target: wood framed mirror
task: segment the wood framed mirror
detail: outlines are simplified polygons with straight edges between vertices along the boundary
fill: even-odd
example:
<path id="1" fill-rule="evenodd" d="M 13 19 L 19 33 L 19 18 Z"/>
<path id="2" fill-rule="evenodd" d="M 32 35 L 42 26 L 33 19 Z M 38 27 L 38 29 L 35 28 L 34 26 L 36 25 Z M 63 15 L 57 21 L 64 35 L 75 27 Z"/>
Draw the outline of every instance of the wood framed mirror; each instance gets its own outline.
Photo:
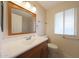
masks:
<path id="1" fill-rule="evenodd" d="M 25 34 L 32 33 L 36 32 L 36 14 L 35 14 L 28 10 L 14 3 L 9 1 L 8 4 L 8 35 L 12 35 Z"/>

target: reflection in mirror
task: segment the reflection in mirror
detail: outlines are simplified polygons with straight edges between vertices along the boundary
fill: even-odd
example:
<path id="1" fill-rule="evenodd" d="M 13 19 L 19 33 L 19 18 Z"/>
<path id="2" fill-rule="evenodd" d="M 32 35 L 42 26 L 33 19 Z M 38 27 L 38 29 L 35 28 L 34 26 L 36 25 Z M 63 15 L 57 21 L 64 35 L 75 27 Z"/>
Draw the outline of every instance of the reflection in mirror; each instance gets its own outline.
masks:
<path id="1" fill-rule="evenodd" d="M 16 9 L 11 9 L 11 15 L 12 23 L 11 28 L 12 26 L 12 33 L 31 33 L 35 32 L 35 20 L 32 15 L 24 11 Z"/>

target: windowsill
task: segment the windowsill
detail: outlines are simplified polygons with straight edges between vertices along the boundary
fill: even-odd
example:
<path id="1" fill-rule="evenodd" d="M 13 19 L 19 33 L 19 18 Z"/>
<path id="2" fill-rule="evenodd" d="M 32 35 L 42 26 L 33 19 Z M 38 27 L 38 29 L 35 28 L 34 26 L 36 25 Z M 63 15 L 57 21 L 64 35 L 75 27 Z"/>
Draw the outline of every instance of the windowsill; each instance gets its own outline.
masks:
<path id="1" fill-rule="evenodd" d="M 59 34 L 55 34 L 56 37 L 60 37 L 66 39 L 72 39 L 79 40 L 78 36 L 72 35 L 65 35 Z"/>

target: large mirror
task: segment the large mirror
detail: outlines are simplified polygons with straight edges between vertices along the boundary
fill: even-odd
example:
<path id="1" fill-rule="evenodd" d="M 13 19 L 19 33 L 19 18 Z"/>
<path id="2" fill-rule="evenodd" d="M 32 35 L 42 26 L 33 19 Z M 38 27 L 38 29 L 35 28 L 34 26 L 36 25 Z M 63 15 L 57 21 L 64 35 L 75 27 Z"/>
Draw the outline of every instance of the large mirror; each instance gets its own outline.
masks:
<path id="1" fill-rule="evenodd" d="M 36 20 L 35 16 L 37 16 L 33 13 L 15 4 L 11 2 L 9 2 L 8 7 L 9 7 L 8 10 L 9 8 L 8 14 L 9 12 L 9 17 L 10 17 L 8 21 L 9 22 L 8 25 L 8 34 L 10 35 L 23 34 L 30 33 L 34 33 L 35 31 L 35 26 L 36 28 L 35 24 L 36 26 L 35 18 Z"/>

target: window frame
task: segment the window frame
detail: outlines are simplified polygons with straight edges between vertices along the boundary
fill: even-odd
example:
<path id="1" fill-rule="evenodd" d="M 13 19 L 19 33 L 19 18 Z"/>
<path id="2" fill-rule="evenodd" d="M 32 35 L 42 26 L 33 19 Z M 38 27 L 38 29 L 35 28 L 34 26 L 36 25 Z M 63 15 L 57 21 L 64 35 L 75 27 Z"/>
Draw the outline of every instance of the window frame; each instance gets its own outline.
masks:
<path id="1" fill-rule="evenodd" d="M 58 36 L 61 36 L 65 38 L 65 37 L 70 38 L 68 37 L 72 38 L 77 36 L 78 35 L 77 28 L 77 8 L 71 8 L 58 12 L 58 13 L 63 12 L 63 34 L 59 34 L 55 33 L 55 29 L 54 30 L 54 34 Z M 69 10 L 69 9 L 75 9 L 74 10 L 74 35 L 72 35 L 64 34 L 65 28 L 65 11 Z M 54 16 L 54 23 L 55 23 L 56 23 L 55 20 L 55 16 L 57 13 L 56 14 Z M 55 28 L 55 24 L 54 25 L 54 29 Z M 75 15 L 76 15 L 76 16 L 75 17 Z"/>

